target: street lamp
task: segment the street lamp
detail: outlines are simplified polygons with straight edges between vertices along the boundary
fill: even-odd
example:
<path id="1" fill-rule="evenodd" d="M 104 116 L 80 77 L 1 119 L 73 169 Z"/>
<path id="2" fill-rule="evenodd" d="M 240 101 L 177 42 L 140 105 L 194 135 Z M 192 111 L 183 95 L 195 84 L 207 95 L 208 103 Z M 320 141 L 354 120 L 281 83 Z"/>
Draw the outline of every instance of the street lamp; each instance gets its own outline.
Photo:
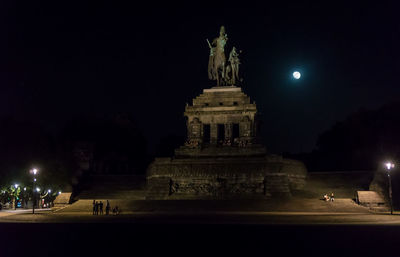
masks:
<path id="1" fill-rule="evenodd" d="M 34 214 L 36 200 L 35 189 L 36 177 L 35 177 L 38 172 L 38 169 L 34 168 L 31 171 L 31 172 L 33 175 L 33 185 L 32 190 L 33 194 L 32 199 L 33 204 L 32 209 L 32 214 Z"/>
<path id="2" fill-rule="evenodd" d="M 14 210 L 16 210 L 17 206 L 17 195 L 18 191 L 16 190 L 18 190 L 18 186 L 20 185 L 16 184 L 13 186 L 15 187 L 14 196 Z"/>
<path id="3" fill-rule="evenodd" d="M 389 184 L 389 189 L 388 187 L 389 192 L 387 193 L 389 193 L 389 197 L 391 210 L 391 215 L 393 214 L 393 210 L 392 193 L 392 188 L 390 172 L 391 169 L 394 168 L 394 164 L 390 162 L 389 162 L 385 163 L 385 164 L 387 171 L 388 180 Z"/>

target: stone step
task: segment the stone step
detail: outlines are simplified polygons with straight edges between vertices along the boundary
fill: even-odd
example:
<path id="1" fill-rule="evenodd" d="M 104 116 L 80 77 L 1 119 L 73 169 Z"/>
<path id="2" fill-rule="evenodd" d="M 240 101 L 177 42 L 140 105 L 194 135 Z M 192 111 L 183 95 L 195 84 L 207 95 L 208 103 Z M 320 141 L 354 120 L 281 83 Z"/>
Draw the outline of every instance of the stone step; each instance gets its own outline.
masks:
<path id="1" fill-rule="evenodd" d="M 118 206 L 123 212 L 154 211 L 167 211 L 176 212 L 189 210 L 194 211 L 276 211 L 327 212 L 369 213 L 372 211 L 368 208 L 357 205 L 352 199 L 337 199 L 333 202 L 326 202 L 318 199 L 288 198 L 290 199 L 272 200 L 223 200 L 167 200 L 129 200 L 119 199 L 109 200 L 111 207 Z M 80 200 L 72 204 L 65 208 L 59 210 L 55 213 L 70 212 L 81 212 L 92 213 L 92 207 L 93 199 L 91 200 Z M 94 200 L 104 202 L 103 210 L 105 210 L 106 199 L 99 198 Z"/>
<path id="2" fill-rule="evenodd" d="M 113 199 L 144 199 L 146 181 L 145 176 L 127 175 L 94 175 L 86 178 L 81 186 L 82 190 L 74 199 L 94 199 L 98 198 Z"/>
<path id="3" fill-rule="evenodd" d="M 78 197 L 80 199 L 92 199 L 99 198 L 118 199 L 144 199 L 146 191 L 144 190 L 117 190 L 105 192 L 99 191 L 95 190 L 97 191 L 85 191 L 80 193 Z"/>
<path id="4" fill-rule="evenodd" d="M 62 205 L 69 204 L 71 200 L 71 196 L 72 192 L 64 192 L 60 194 L 59 194 L 54 201 L 54 205 Z"/>
<path id="5" fill-rule="evenodd" d="M 370 207 L 370 210 L 374 212 L 386 212 L 390 211 L 390 207 L 384 206 L 382 207 Z"/>
<path id="6" fill-rule="evenodd" d="M 168 197 L 169 193 L 169 188 L 170 178 L 166 177 L 159 177 L 157 178 L 153 178 L 149 180 L 148 181 L 148 186 L 146 194 L 146 199 L 150 200 L 155 199 L 165 199 Z"/>
<path id="7" fill-rule="evenodd" d="M 90 200 L 82 199 L 84 200 L 79 200 L 75 202 L 69 206 L 57 212 L 60 212 L 58 213 L 67 212 L 85 212 L 92 213 L 93 209 L 93 199 Z M 112 210 L 116 205 L 121 211 L 130 209 L 131 204 L 132 200 L 117 199 L 97 198 L 99 199 L 94 199 L 94 200 L 98 202 L 102 201 L 104 205 L 103 206 L 103 210 L 105 214 L 105 209 L 107 201 L 108 199 Z"/>

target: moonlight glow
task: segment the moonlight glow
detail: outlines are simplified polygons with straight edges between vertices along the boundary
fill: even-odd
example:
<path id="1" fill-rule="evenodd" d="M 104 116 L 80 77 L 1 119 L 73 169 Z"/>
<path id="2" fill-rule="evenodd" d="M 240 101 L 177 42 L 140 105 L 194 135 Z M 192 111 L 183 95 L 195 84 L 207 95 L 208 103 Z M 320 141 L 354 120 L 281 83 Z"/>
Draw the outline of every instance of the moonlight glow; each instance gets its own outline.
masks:
<path id="1" fill-rule="evenodd" d="M 301 73 L 297 71 L 293 72 L 293 77 L 296 79 L 300 79 L 301 75 Z"/>

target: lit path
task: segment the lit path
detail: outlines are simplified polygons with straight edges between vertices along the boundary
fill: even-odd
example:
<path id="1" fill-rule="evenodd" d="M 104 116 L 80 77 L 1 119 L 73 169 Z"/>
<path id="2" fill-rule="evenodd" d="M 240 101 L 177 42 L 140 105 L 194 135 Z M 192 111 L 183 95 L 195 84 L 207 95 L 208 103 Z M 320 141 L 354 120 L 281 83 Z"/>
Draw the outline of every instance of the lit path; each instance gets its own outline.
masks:
<path id="1" fill-rule="evenodd" d="M 32 214 L 32 209 L 19 209 L 15 210 L 11 209 L 4 209 L 0 211 L 0 218 L 14 215 L 19 214 Z M 35 213 L 38 212 L 51 212 L 52 210 L 48 208 L 46 209 L 35 209 Z"/>
<path id="2" fill-rule="evenodd" d="M 377 214 L 371 213 L 355 213 L 313 212 L 191 212 L 147 212 L 125 213 L 115 216 L 108 216 L 104 215 L 94 216 L 88 212 L 76 213 L 78 212 L 64 212 L 62 213 L 41 211 L 35 214 L 23 212 L 7 212 L 4 216 L 0 215 L 0 222 L 25 223 L 118 223 L 155 224 L 261 224 L 272 225 L 276 224 L 321 225 L 357 224 L 388 225 L 400 225 L 400 213 L 396 212 L 393 216 L 387 213 L 381 213 Z"/>
<path id="3" fill-rule="evenodd" d="M 122 212 L 119 216 L 105 215 L 93 216 L 91 211 L 92 207 L 92 200 L 79 201 L 65 207 L 55 208 L 51 211 L 47 209 L 40 209 L 33 215 L 30 210 L 18 211 L 0 212 L 0 222 L 7 223 L 11 222 L 18 223 L 120 223 L 143 224 L 264 224 L 268 225 L 283 224 L 311 224 L 387 224 L 400 225 L 400 212 L 396 212 L 394 216 L 387 213 L 373 213 L 368 208 L 357 205 L 350 199 L 338 199 L 334 202 L 324 202 L 317 199 L 291 199 L 287 201 L 181 201 L 114 201 L 110 201 L 111 205 L 116 204 L 122 207 Z"/>

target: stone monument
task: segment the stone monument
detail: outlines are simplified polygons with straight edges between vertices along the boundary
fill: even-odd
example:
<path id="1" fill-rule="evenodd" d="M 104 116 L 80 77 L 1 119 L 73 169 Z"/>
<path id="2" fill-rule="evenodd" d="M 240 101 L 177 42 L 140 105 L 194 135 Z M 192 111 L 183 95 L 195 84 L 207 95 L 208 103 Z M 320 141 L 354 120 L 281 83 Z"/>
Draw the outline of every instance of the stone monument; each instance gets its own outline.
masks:
<path id="1" fill-rule="evenodd" d="M 268 154 L 266 149 L 259 141 L 259 119 L 256 106 L 238 85 L 242 81 L 239 77 L 239 54 L 233 46 L 227 65 L 223 51 L 228 38 L 222 25 L 219 37 L 213 40 L 212 46 L 208 41 L 210 49 L 210 55 L 208 69 L 209 79 L 217 81 L 217 86 L 209 89 L 204 89 L 202 94 L 194 99 L 192 105 L 186 105 L 184 115 L 187 119 L 187 139 L 184 145 L 175 150 L 175 156 L 171 158 L 156 158 L 154 162 L 149 165 L 147 172 L 147 192 L 146 199 L 243 199 L 266 198 L 277 196 L 290 196 L 294 190 L 304 188 L 307 171 L 303 163 L 295 160 L 286 159 L 281 156 Z"/>

